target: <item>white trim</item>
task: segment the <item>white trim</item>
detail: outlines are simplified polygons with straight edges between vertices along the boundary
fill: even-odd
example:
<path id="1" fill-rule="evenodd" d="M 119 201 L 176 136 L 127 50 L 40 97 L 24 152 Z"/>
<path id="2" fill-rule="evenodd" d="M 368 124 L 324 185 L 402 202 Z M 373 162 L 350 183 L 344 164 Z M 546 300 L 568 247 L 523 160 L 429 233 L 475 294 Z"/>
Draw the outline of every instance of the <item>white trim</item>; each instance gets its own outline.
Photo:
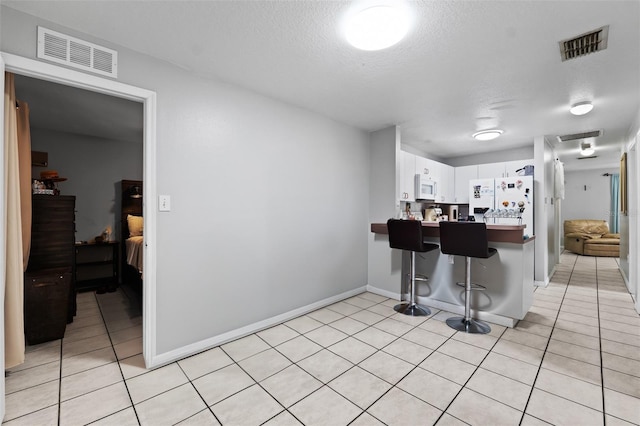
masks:
<path id="1" fill-rule="evenodd" d="M 401 296 L 400 293 L 398 293 L 378 288 L 368 284 L 365 289 L 369 292 L 383 296 L 392 299 L 399 301 L 401 300 Z"/>
<path id="2" fill-rule="evenodd" d="M 155 252 L 156 232 L 156 222 L 155 197 L 157 192 L 156 181 L 156 92 L 96 76 L 4 52 L 0 52 L 5 64 L 6 70 L 13 73 L 113 96 L 144 103 L 143 151 L 143 174 L 145 185 L 143 203 L 145 223 L 145 249 L 144 253 L 145 277 L 143 284 L 143 354 L 146 366 L 150 368 L 158 365 L 156 358 L 156 258 Z M 2 328 L 2 341 L 4 341 L 4 326 Z"/>
<path id="3" fill-rule="evenodd" d="M 2 176 L 2 185 L 0 185 L 0 217 L 2 225 L 0 227 L 0 324 L 0 359 L 4 368 L 5 364 L 5 343 L 4 332 L 5 328 L 4 319 L 4 299 L 6 280 L 6 224 L 5 185 L 4 179 L 6 171 L 4 167 L 4 86 L 5 79 L 4 75 L 5 67 L 5 63 L 4 58 L 0 54 L 0 69 L 2 76 L 0 83 L 0 89 L 2 89 L 3 99 L 0 105 L 0 139 L 3 142 L 0 151 L 0 176 Z M 5 410 L 5 377 L 3 375 L 0 381 L 0 390 L 2 397 L 0 401 L 0 421 L 4 420 Z"/>
<path id="4" fill-rule="evenodd" d="M 358 288 L 333 296 L 270 318 L 206 339 L 159 355 L 154 358 L 155 367 L 161 366 L 223 344 L 263 330 L 332 304 L 368 291 L 368 286 L 363 286 Z"/>

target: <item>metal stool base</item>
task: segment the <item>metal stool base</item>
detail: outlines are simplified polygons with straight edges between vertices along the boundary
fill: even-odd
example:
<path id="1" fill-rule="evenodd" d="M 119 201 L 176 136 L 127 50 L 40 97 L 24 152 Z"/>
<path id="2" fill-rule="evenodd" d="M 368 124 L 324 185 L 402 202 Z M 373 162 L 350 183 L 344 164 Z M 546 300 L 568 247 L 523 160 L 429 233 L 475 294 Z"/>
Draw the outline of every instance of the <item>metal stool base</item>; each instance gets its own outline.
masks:
<path id="1" fill-rule="evenodd" d="M 431 315 L 431 310 L 427 307 L 422 305 L 405 303 L 402 303 L 394 306 L 394 310 L 399 313 L 409 316 L 427 316 Z"/>
<path id="2" fill-rule="evenodd" d="M 452 317 L 445 320 L 447 325 L 452 328 L 459 331 L 474 334 L 485 334 L 490 333 L 491 329 L 489 325 L 481 321 L 470 319 L 467 320 L 463 317 Z"/>

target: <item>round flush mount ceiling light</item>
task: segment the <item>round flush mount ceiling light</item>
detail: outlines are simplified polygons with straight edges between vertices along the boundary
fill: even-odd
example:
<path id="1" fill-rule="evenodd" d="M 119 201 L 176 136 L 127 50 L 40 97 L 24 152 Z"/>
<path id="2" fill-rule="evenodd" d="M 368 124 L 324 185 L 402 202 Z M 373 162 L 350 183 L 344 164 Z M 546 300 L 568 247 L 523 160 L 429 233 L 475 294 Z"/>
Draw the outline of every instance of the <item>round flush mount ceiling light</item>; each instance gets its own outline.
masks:
<path id="1" fill-rule="evenodd" d="M 584 102 L 579 102 L 572 105 L 570 109 L 571 114 L 581 116 L 579 115 L 584 115 L 590 112 L 593 108 L 593 104 L 589 101 L 582 101 Z"/>
<path id="2" fill-rule="evenodd" d="M 583 156 L 590 156 L 594 154 L 595 150 L 591 143 L 587 143 L 586 142 L 581 144 L 580 154 Z"/>
<path id="3" fill-rule="evenodd" d="M 381 50 L 392 46 L 400 41 L 406 34 L 409 28 L 410 22 L 408 14 L 404 8 L 387 5 L 378 5 L 364 9 L 350 17 L 346 23 L 345 32 L 347 41 L 356 48 L 363 50 L 370 51 Z"/>
<path id="4" fill-rule="evenodd" d="M 477 132 L 472 135 L 476 140 L 485 141 L 492 140 L 497 138 L 504 133 L 503 130 L 495 129 L 491 129 L 493 130 L 486 130 Z"/>

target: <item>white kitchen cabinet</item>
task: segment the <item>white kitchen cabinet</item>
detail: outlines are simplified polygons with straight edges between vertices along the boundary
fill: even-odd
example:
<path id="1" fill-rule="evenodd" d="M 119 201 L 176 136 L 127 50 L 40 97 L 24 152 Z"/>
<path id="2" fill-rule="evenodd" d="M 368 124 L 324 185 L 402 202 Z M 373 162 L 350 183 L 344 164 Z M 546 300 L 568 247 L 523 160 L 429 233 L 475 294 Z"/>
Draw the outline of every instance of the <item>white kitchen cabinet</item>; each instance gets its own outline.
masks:
<path id="1" fill-rule="evenodd" d="M 400 180 L 398 200 L 411 202 L 415 201 L 415 188 L 414 184 L 415 180 L 416 160 L 416 155 L 404 151 L 400 151 L 400 159 L 399 163 L 400 167 Z"/>
<path id="2" fill-rule="evenodd" d="M 440 164 L 440 177 L 439 181 L 440 189 L 440 201 L 447 203 L 455 203 L 455 168 L 451 166 L 444 164 Z"/>
<path id="3" fill-rule="evenodd" d="M 534 160 L 532 159 L 525 160 L 509 161 L 504 163 L 505 169 L 504 173 L 504 177 L 514 177 L 520 175 L 524 175 L 524 170 L 518 171 L 518 170 L 522 169 L 527 165 L 534 165 Z"/>
<path id="4" fill-rule="evenodd" d="M 533 160 L 529 159 L 525 160 L 520 160 L 503 162 L 482 164 L 478 165 L 478 179 L 490 178 L 513 177 L 520 175 L 523 175 L 523 171 L 517 173 L 517 170 L 521 169 L 526 165 L 534 165 Z"/>
<path id="5" fill-rule="evenodd" d="M 469 204 L 469 181 L 473 179 L 478 179 L 478 165 L 471 165 L 469 166 L 461 166 L 455 168 L 455 179 L 454 202 L 462 204 Z"/>

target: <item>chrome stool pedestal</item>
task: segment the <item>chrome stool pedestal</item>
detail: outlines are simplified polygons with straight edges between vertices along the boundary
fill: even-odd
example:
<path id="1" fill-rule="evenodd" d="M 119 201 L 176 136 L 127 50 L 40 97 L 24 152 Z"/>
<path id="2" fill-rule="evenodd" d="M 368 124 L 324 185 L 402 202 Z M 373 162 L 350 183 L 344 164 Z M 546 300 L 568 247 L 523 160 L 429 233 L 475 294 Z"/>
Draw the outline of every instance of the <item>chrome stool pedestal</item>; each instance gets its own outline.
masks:
<path id="1" fill-rule="evenodd" d="M 452 317 L 445 320 L 448 326 L 458 331 L 475 334 L 488 334 L 491 330 L 489 325 L 481 321 L 471 318 L 470 306 L 471 292 L 473 290 L 485 289 L 481 285 L 480 288 L 473 288 L 470 278 L 471 262 L 471 258 L 466 256 L 465 261 L 466 265 L 465 280 L 464 287 L 465 285 L 465 308 L 464 317 Z"/>

